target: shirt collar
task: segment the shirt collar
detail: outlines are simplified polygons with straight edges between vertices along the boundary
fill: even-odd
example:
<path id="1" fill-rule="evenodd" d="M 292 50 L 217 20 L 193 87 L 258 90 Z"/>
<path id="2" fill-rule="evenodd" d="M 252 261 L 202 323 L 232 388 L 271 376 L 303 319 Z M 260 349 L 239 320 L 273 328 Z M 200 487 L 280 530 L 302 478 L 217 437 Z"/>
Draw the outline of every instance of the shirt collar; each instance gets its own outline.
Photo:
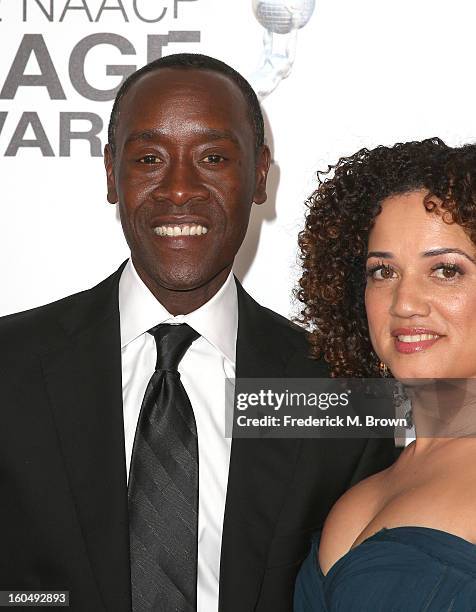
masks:
<path id="1" fill-rule="evenodd" d="M 238 324 L 238 304 L 236 284 L 231 272 L 218 292 L 207 302 L 196 310 L 186 315 L 172 316 L 154 296 L 140 278 L 130 258 L 122 273 L 119 283 L 119 302 L 121 345 L 121 349 L 156 325 L 162 323 L 187 323 L 210 343 L 230 362 L 235 366 L 236 356 L 236 344 Z"/>

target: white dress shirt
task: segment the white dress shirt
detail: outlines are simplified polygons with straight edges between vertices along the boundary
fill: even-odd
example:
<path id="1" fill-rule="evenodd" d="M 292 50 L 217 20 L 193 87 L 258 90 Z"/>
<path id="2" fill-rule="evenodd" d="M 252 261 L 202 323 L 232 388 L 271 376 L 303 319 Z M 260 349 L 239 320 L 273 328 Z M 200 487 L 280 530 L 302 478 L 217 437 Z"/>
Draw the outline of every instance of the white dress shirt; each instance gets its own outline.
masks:
<path id="1" fill-rule="evenodd" d="M 172 316 L 157 300 L 139 277 L 130 259 L 122 272 L 119 285 L 119 302 L 122 364 L 122 379 L 126 464 L 129 473 L 134 437 L 144 393 L 155 368 L 156 354 L 155 339 L 146 331 L 160 323 L 187 323 L 201 335 L 189 348 L 178 367 L 182 381 L 194 410 L 198 439 L 199 470 L 198 559 L 197 612 L 212 612 L 218 610 L 218 593 L 221 543 L 231 446 L 231 439 L 225 438 L 225 378 L 234 378 L 238 316 L 237 293 L 235 281 L 231 273 L 216 295 L 199 309 L 187 315 Z"/>

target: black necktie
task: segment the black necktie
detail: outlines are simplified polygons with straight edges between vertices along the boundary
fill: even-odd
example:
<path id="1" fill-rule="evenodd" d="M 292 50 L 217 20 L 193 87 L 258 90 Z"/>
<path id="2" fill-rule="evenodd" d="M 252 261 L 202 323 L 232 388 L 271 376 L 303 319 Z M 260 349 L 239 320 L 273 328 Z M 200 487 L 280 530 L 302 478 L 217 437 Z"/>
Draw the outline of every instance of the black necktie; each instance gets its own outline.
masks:
<path id="1" fill-rule="evenodd" d="M 148 331 L 155 337 L 157 349 L 157 364 L 146 390 L 140 413 L 133 446 L 128 489 L 133 612 L 191 612 L 196 610 L 198 527 L 198 450 L 196 425 L 192 407 L 177 370 L 179 362 L 199 334 L 186 324 L 178 325 L 161 324 Z"/>

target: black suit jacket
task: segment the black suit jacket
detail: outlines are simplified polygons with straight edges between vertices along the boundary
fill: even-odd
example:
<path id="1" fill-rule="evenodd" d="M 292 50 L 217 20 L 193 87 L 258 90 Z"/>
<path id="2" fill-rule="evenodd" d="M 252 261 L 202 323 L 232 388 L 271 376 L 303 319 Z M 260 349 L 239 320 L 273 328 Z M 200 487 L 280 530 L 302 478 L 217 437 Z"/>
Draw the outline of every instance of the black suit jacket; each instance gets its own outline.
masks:
<path id="1" fill-rule="evenodd" d="M 0 589 L 70 590 L 70 609 L 76 612 L 127 612 L 131 611 L 126 474 L 123 424 L 118 286 L 121 269 L 94 288 L 37 309 L 0 318 Z M 310 534 L 320 528 L 332 504 L 350 484 L 392 463 L 394 452 L 391 443 L 360 440 L 233 440 L 223 532 L 220 579 L 220 612 L 289 612 L 292 608 L 293 583 L 300 564 L 308 551 Z M 281 316 L 257 304 L 238 284 L 239 312 L 236 371 L 238 377 L 299 377 L 327 375 L 322 363 L 308 360 L 305 336 Z"/>

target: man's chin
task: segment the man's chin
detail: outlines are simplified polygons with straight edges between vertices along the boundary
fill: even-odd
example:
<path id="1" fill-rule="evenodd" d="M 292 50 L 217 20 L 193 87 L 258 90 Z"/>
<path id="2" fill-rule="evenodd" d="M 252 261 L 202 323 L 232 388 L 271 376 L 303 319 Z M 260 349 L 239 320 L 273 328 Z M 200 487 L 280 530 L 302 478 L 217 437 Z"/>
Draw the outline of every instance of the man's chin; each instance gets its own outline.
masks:
<path id="1" fill-rule="evenodd" d="M 167 273 L 162 269 L 149 275 L 149 282 L 145 281 L 149 287 L 154 293 L 154 288 L 159 291 L 182 292 L 189 292 L 203 288 L 209 285 L 215 285 L 214 281 L 219 275 L 219 273 L 213 275 L 207 274 L 202 274 L 194 268 L 192 269 L 187 268 L 185 269 L 174 269 Z"/>
<path id="2" fill-rule="evenodd" d="M 166 290 L 173 292 L 185 292 L 197 290 L 206 285 L 206 282 L 201 279 L 191 278 L 170 278 L 166 278 L 156 279 L 155 284 L 161 288 L 161 289 Z"/>
<path id="3" fill-rule="evenodd" d="M 199 261 L 201 265 L 197 266 L 197 258 L 192 261 L 176 260 L 172 262 L 161 259 L 161 265 L 158 264 L 159 258 L 145 262 L 138 261 L 133 254 L 132 259 L 135 269 L 142 280 L 159 301 L 167 299 L 167 295 L 174 293 L 191 293 L 196 292 L 201 294 L 201 301 L 205 301 L 213 296 L 225 281 L 233 263 L 220 265 L 215 262 L 208 262 L 203 258 Z"/>

